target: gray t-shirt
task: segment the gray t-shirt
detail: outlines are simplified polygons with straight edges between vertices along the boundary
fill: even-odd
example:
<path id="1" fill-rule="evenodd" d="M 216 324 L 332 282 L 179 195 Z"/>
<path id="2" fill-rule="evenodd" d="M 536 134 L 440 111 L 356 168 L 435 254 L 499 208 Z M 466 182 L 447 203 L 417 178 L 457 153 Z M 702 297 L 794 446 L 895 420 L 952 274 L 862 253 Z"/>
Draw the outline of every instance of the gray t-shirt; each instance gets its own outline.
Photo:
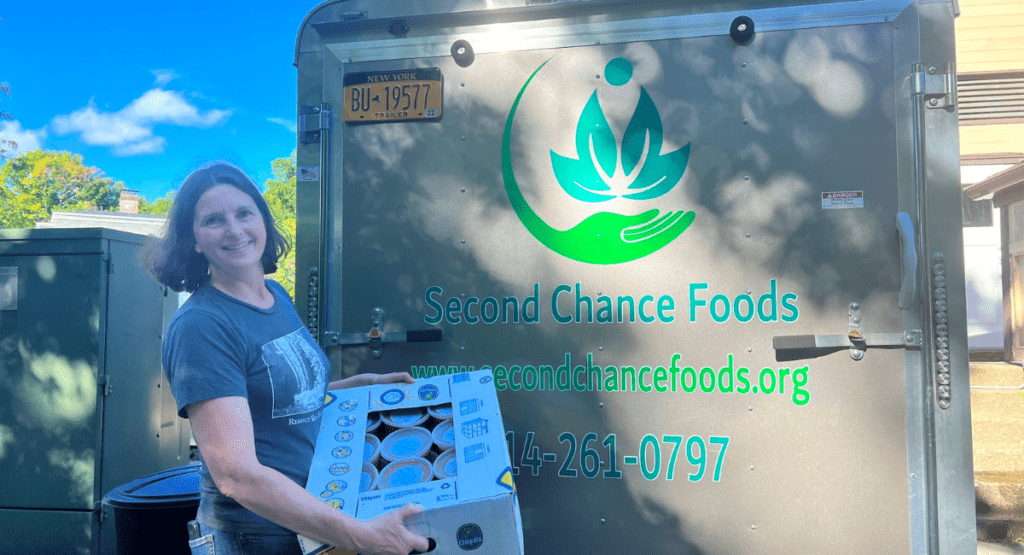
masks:
<path id="1" fill-rule="evenodd" d="M 238 300 L 209 285 L 202 286 L 179 309 L 170 320 L 163 344 L 163 365 L 181 416 L 188 418 L 188 405 L 195 402 L 229 396 L 246 397 L 252 417 L 256 456 L 261 464 L 278 470 L 304 488 L 315 446 L 328 382 L 328 361 L 300 320 L 285 290 L 273 280 L 265 282 L 276 300 L 270 309 L 261 309 Z M 220 530 L 251 533 L 284 534 L 287 530 L 253 513 L 218 491 L 205 464 L 202 471 L 199 521 Z"/>

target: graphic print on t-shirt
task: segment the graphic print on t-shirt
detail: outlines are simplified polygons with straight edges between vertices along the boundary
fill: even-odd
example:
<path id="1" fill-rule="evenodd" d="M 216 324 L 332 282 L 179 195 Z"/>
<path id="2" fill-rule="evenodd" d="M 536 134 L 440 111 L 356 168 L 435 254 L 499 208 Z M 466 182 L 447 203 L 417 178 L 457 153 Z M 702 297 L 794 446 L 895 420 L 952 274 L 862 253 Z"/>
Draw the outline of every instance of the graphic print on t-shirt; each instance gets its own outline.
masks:
<path id="1" fill-rule="evenodd" d="M 323 405 L 326 374 L 322 359 L 316 347 L 303 336 L 304 329 L 300 328 L 293 332 L 268 343 L 263 346 L 263 360 L 267 365 L 273 398 L 272 417 L 276 418 L 306 413 L 318 409 Z"/>

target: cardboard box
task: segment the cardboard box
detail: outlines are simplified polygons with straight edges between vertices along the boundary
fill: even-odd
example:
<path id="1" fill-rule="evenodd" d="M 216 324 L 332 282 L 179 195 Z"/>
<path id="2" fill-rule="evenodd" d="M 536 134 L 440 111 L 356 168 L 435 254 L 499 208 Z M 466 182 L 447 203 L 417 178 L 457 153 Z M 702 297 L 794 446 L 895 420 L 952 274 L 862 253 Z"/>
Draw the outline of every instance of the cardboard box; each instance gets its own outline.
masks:
<path id="1" fill-rule="evenodd" d="M 491 372 L 485 370 L 417 380 L 414 384 L 398 383 L 330 391 L 323 413 L 321 429 L 306 488 L 309 492 L 354 517 L 367 520 L 412 502 L 422 505 L 425 511 L 410 528 L 436 541 L 436 555 L 460 554 L 480 548 L 488 554 L 522 555 L 523 551 L 522 525 L 500 411 Z M 452 411 L 457 475 L 415 484 L 359 492 L 368 417 L 397 409 L 450 405 Z M 330 547 L 300 535 L 300 543 L 306 555 L 329 552 Z M 383 421 L 377 431 L 383 445 L 389 427 Z M 431 417 L 422 427 L 429 428 L 439 422 Z"/>

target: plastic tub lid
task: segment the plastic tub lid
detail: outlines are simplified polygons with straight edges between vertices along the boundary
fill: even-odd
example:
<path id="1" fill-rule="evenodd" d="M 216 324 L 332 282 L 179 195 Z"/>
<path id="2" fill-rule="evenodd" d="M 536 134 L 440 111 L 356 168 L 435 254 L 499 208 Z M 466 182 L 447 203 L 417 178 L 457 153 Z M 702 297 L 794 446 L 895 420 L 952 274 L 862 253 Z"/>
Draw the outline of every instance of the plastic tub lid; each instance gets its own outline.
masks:
<path id="1" fill-rule="evenodd" d="M 434 429 L 432 433 L 433 442 L 443 451 L 453 448 L 455 445 L 455 436 L 453 422 L 452 420 L 445 420 L 438 424 Z"/>
<path id="2" fill-rule="evenodd" d="M 381 416 L 379 412 L 372 412 L 367 414 L 366 429 L 367 432 L 372 432 L 378 428 L 381 420 Z"/>
<path id="3" fill-rule="evenodd" d="M 377 485 L 378 471 L 371 463 L 365 462 L 362 466 L 362 470 L 360 480 L 360 493 L 375 489 Z"/>
<path id="4" fill-rule="evenodd" d="M 195 506 L 199 505 L 202 463 L 194 463 L 188 465 L 172 468 L 143 477 L 119 486 L 110 492 L 103 498 L 102 503 L 116 508 L 145 509 L 176 508 Z"/>
<path id="5" fill-rule="evenodd" d="M 433 464 L 434 475 L 439 479 L 443 479 L 456 476 L 457 474 L 457 461 L 455 449 L 448 449 L 439 455 Z"/>
<path id="6" fill-rule="evenodd" d="M 379 485 L 381 489 L 419 484 L 429 482 L 433 477 L 433 471 L 430 463 L 424 459 L 416 457 L 411 457 L 397 460 L 389 464 L 380 472 Z"/>
<path id="7" fill-rule="evenodd" d="M 422 428 L 415 427 L 413 428 L 401 428 L 391 433 L 382 441 L 380 451 L 381 457 L 388 461 L 394 461 L 398 459 L 410 457 L 423 457 L 430 449 L 433 443 L 430 433 Z"/>
<path id="8" fill-rule="evenodd" d="M 368 433 L 365 436 L 365 440 L 363 456 L 363 461 L 372 463 L 376 461 L 380 454 L 380 440 L 372 434 Z"/>
<path id="9" fill-rule="evenodd" d="M 439 420 L 451 420 L 453 417 L 453 411 L 452 406 L 449 402 L 445 404 L 428 407 L 428 412 L 430 416 Z"/>
<path id="10" fill-rule="evenodd" d="M 427 411 L 421 407 L 396 409 L 381 415 L 381 422 L 389 426 L 399 428 L 417 426 L 424 423 L 427 418 Z"/>

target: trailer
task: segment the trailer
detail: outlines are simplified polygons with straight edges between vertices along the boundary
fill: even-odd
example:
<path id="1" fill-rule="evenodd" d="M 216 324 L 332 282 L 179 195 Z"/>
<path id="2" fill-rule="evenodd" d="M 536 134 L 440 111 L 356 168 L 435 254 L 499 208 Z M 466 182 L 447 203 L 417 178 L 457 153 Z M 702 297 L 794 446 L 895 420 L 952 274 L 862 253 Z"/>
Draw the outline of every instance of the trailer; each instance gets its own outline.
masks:
<path id="1" fill-rule="evenodd" d="M 440 0 L 430 2 L 331 0 L 312 9 L 298 31 L 295 59 L 298 75 L 296 305 L 331 362 L 332 379 L 364 372 L 409 371 L 417 377 L 490 369 L 497 389 L 521 512 L 525 553 L 776 554 L 974 554 L 976 543 L 953 24 L 958 9 L 955 0 L 780 1 Z M 439 552 L 447 552 L 448 538 L 435 538 Z"/>

